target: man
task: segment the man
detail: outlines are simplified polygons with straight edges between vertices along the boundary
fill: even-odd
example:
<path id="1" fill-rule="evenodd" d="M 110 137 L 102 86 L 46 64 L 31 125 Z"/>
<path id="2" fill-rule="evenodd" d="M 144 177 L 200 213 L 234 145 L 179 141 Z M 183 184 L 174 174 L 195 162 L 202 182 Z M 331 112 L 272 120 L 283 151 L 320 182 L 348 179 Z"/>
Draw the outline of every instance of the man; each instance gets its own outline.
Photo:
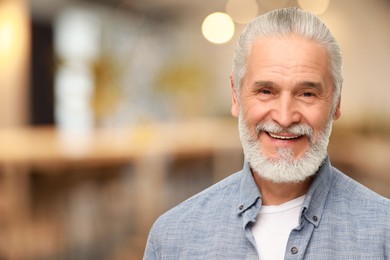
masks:
<path id="1" fill-rule="evenodd" d="M 340 96 L 342 81 L 342 62 L 339 46 L 328 29 L 316 16 L 296 8 L 288 8 L 273 11 L 258 17 L 246 27 L 238 42 L 231 79 L 232 93 L 232 115 L 238 118 L 240 136 L 245 156 L 244 168 L 238 172 L 182 203 L 159 218 L 150 232 L 144 259 L 351 259 L 390 259 L 390 200 L 382 197 L 362 186 L 331 166 L 326 152 L 333 121 L 340 117 Z"/>

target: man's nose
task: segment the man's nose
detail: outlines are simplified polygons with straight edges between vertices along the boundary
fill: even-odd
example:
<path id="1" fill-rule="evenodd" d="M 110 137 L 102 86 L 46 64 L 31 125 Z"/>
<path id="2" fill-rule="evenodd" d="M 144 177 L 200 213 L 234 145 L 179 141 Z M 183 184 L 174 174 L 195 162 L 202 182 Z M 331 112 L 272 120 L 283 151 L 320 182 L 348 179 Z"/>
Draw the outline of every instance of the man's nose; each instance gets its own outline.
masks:
<path id="1" fill-rule="evenodd" d="M 281 95 L 276 101 L 273 109 L 271 115 L 272 120 L 277 123 L 281 126 L 286 128 L 296 123 L 299 123 L 301 119 L 301 113 L 300 113 L 298 105 L 296 101 L 293 96 L 287 95 Z"/>

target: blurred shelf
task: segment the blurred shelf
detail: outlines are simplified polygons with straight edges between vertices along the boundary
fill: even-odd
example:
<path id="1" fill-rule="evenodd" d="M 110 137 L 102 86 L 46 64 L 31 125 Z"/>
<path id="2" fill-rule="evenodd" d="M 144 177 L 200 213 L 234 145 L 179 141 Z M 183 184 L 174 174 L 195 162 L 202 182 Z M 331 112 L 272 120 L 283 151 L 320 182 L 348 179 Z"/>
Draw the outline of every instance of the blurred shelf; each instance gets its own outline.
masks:
<path id="1" fill-rule="evenodd" d="M 20 128 L 14 129 L 0 129 L 0 141 L 2 145 L 0 149 L 0 165 L 11 164 L 37 165 L 42 164 L 60 164 L 97 162 L 101 164 L 105 163 L 129 161 L 152 155 L 162 155 L 167 154 L 180 155 L 211 151 L 218 149 L 236 149 L 240 147 L 237 131 L 233 121 L 229 120 L 209 120 L 202 119 L 193 121 L 161 124 L 148 124 L 128 128 L 110 129 L 95 129 L 87 131 L 66 131 L 51 127 Z"/>

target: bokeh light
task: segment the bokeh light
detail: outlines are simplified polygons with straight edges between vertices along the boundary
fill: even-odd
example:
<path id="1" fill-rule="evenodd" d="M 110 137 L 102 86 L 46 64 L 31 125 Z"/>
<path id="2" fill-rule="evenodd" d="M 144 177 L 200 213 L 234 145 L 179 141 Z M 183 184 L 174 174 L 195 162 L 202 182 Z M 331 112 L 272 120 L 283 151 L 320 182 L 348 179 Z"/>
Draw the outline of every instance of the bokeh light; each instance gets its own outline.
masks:
<path id="1" fill-rule="evenodd" d="M 234 23 L 232 19 L 228 14 L 221 12 L 216 12 L 207 16 L 204 20 L 202 24 L 202 32 L 204 37 L 209 41 L 216 44 L 220 44 L 228 42 L 232 37 L 234 33 L 234 27 L 235 29 Z"/>
<path id="2" fill-rule="evenodd" d="M 11 64 L 15 64 L 17 57 L 23 56 L 20 51 L 27 49 L 26 47 L 28 43 L 28 26 L 27 19 L 25 16 L 25 9 L 22 3 L 17 1 L 5 1 L 3 4 L 0 0 L 0 67 L 8 68 Z"/>

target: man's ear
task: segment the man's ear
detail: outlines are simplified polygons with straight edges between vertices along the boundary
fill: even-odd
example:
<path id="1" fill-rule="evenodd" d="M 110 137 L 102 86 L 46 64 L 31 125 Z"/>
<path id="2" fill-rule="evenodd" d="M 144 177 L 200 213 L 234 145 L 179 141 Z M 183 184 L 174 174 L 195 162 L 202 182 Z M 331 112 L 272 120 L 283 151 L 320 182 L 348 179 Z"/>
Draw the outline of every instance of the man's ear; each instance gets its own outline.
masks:
<path id="1" fill-rule="evenodd" d="M 230 74 L 230 82 L 231 88 L 232 102 L 231 113 L 234 117 L 238 118 L 240 109 L 239 104 L 236 88 L 233 76 L 234 75 Z"/>
<path id="2" fill-rule="evenodd" d="M 336 120 L 340 118 L 341 114 L 341 95 L 338 100 L 338 102 L 333 116 L 333 120 Z"/>

